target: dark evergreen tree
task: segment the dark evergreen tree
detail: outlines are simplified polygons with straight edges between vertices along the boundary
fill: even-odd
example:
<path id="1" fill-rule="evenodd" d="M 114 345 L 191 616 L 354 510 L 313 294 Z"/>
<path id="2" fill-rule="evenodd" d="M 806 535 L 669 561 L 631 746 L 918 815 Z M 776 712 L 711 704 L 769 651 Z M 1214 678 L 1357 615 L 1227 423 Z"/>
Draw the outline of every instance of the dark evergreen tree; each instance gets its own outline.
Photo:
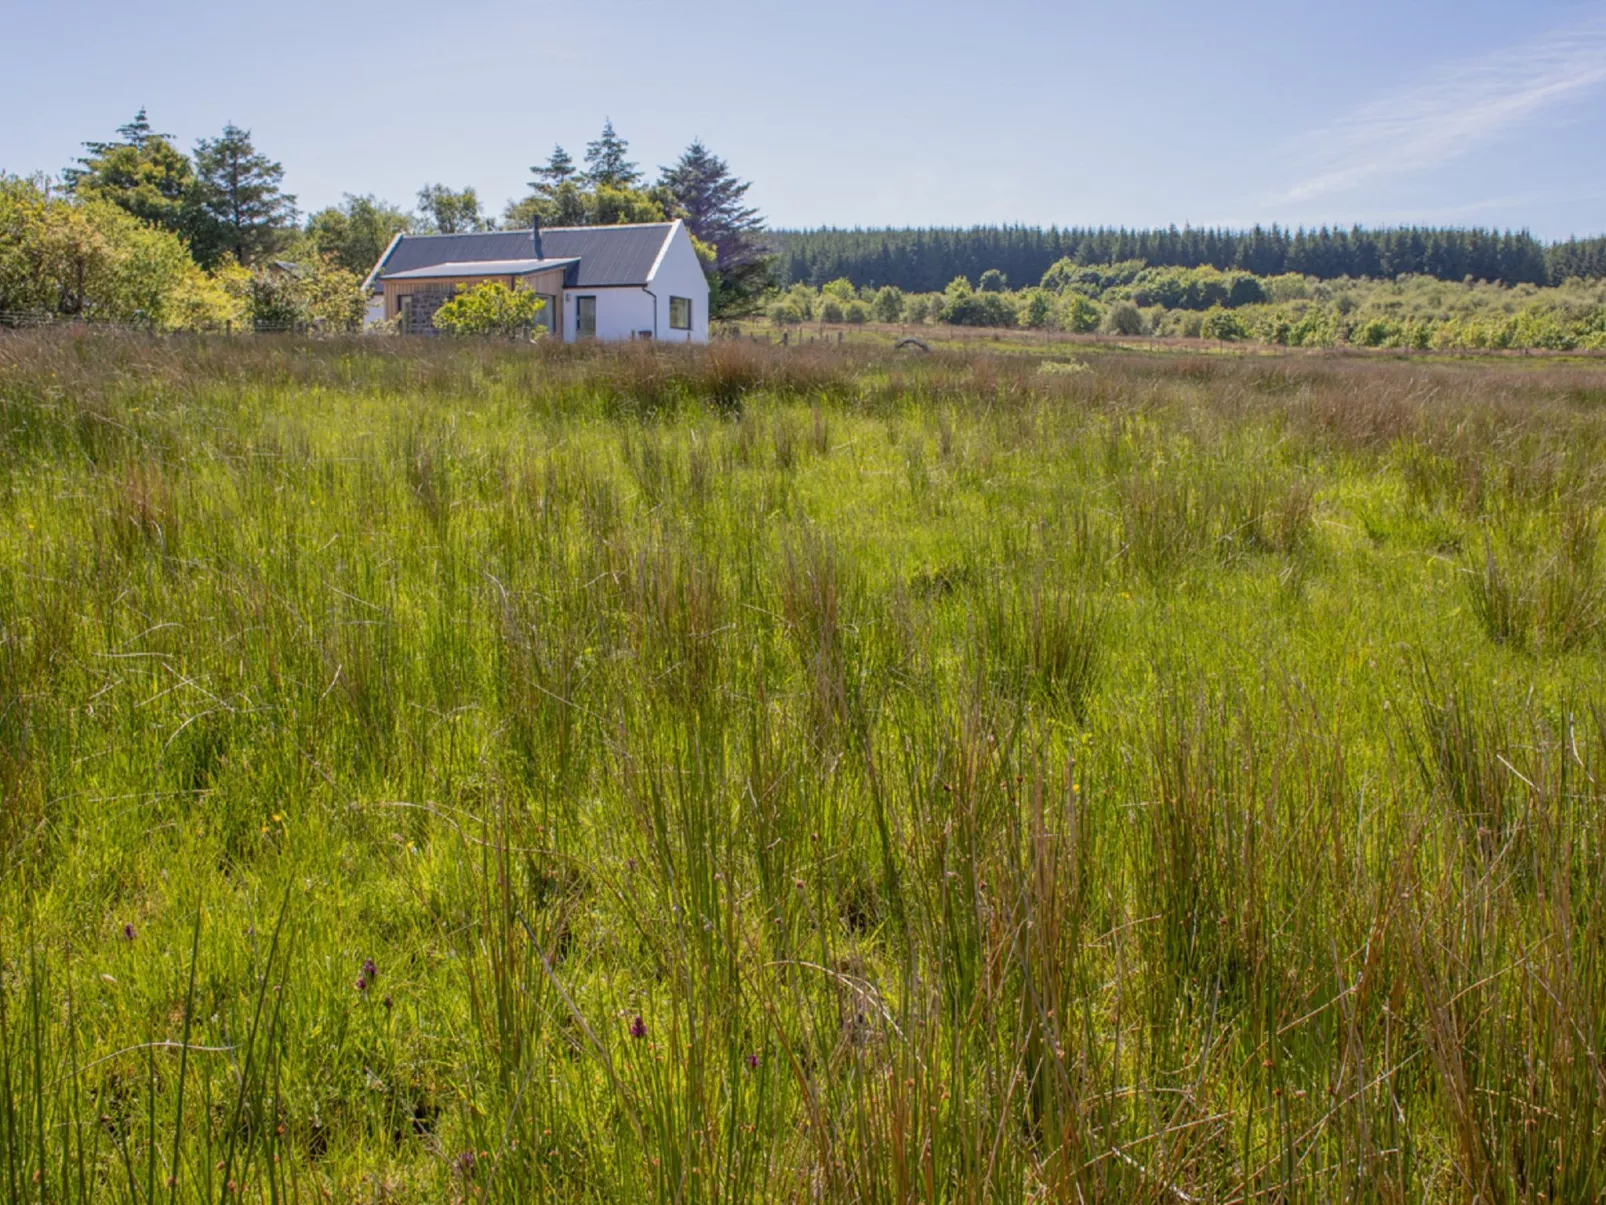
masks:
<path id="1" fill-rule="evenodd" d="M 249 131 L 228 123 L 219 138 L 199 140 L 194 154 L 199 195 L 199 217 L 192 247 L 201 263 L 212 263 L 227 253 L 243 264 L 251 264 L 275 252 L 282 244 L 296 216 L 295 197 L 282 191 L 283 167 L 256 150 Z"/>
<path id="2" fill-rule="evenodd" d="M 773 254 L 763 241 L 764 222 L 757 209 L 746 204 L 750 183 L 737 179 L 723 159 L 709 151 L 699 140 L 694 140 L 674 165 L 661 169 L 660 188 L 665 192 L 695 238 L 714 249 L 714 260 L 709 274 L 712 289 L 711 312 L 722 317 L 749 312 L 773 280 Z"/>
<path id="3" fill-rule="evenodd" d="M 188 157 L 172 145 L 169 135 L 155 132 L 142 108 L 132 121 L 118 128 L 118 141 L 84 143 L 85 154 L 62 173 L 65 187 L 82 198 L 110 201 L 140 219 L 193 238 L 197 183 L 195 171 Z"/>
<path id="4" fill-rule="evenodd" d="M 535 178 L 529 186 L 536 195 L 550 200 L 565 183 L 576 181 L 581 174 L 573 159 L 561 145 L 555 145 L 552 153 L 545 165 L 531 166 L 530 171 Z"/>
<path id="5" fill-rule="evenodd" d="M 594 187 L 603 186 L 632 189 L 639 187 L 642 177 L 636 164 L 628 160 L 628 142 L 616 134 L 610 119 L 606 119 L 600 138 L 587 144 L 585 155 L 587 167 L 586 182 Z"/>

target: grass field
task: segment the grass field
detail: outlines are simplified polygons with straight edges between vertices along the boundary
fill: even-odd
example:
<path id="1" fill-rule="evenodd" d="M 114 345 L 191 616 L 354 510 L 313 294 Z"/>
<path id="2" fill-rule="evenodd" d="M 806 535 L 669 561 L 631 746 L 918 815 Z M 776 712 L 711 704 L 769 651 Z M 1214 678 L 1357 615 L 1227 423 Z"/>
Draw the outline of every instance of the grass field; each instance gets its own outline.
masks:
<path id="1" fill-rule="evenodd" d="M 0 1197 L 9 1201 L 1593 1201 L 1606 1195 L 1606 372 L 1601 364 L 1145 356 L 1078 348 L 1084 362 L 1007 353 L 719 344 L 705 351 L 536 349 L 423 341 L 178 341 L 0 333 Z"/>

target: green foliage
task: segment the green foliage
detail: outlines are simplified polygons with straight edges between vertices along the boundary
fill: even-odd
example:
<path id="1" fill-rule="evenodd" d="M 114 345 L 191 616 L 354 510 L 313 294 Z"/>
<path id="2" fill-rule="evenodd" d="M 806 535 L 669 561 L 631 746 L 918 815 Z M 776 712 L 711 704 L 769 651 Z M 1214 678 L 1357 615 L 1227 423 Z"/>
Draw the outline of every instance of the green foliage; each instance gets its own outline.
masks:
<path id="1" fill-rule="evenodd" d="M 1606 803 L 1606 637 L 1601 606 L 1606 421 L 1592 364 L 1253 355 L 1046 354 L 1036 339 L 914 357 L 879 345 L 535 348 L 441 340 L 161 340 L 75 330 L 0 335 L 0 1197 L 32 1202 L 698 1202 L 1598 1201 L 1606 1184 L 1599 1133 L 1606 898 L 1599 844 Z"/>
<path id="2" fill-rule="evenodd" d="M 1008 286 L 1006 274 L 996 268 L 990 268 L 981 274 L 977 287 L 978 291 L 986 293 L 1000 293 L 1006 291 Z"/>
<path id="3" fill-rule="evenodd" d="M 781 251 L 781 281 L 815 284 L 843 275 L 859 286 L 895 285 L 908 291 L 937 291 L 957 273 L 973 279 L 994 268 L 1016 281 L 1040 281 L 1064 262 L 1061 277 L 1082 266 L 1102 268 L 1136 260 L 1152 268 L 1212 268 L 1266 277 L 1291 273 L 1325 280 L 1423 275 L 1457 283 L 1468 279 L 1519 284 L 1560 283 L 1570 276 L 1599 278 L 1606 270 L 1606 239 L 1546 247 L 1528 233 L 1471 229 L 1253 229 L 1246 231 L 1192 228 L 1156 230 L 1031 228 L 1015 226 L 959 229 L 786 231 L 775 234 Z"/>
<path id="4" fill-rule="evenodd" d="M 360 331 L 364 317 L 363 276 L 342 266 L 332 257 L 284 266 L 266 265 L 252 271 L 249 279 L 247 317 L 257 330 L 345 333 Z"/>
<path id="5" fill-rule="evenodd" d="M 1019 321 L 1021 326 L 1030 329 L 1043 329 L 1049 326 L 1054 315 L 1055 309 L 1052 295 L 1042 288 L 1024 291 L 1019 312 Z"/>
<path id="6" fill-rule="evenodd" d="M 955 277 L 942 294 L 903 295 L 903 321 L 917 323 L 933 320 L 954 325 L 1032 328 L 1087 334 L 1101 329 L 1129 337 L 1144 335 L 1257 341 L 1291 347 L 1351 346 L 1429 350 L 1530 348 L 1563 351 L 1606 346 L 1606 283 L 1575 282 L 1556 288 L 1441 282 L 1419 276 L 1394 281 L 1322 280 L 1288 275 L 1264 278 L 1212 269 L 1150 269 L 1134 261 L 1098 268 L 1065 263 L 1056 265 L 1041 288 L 992 294 L 975 291 L 966 277 Z M 846 277 L 815 291 L 795 284 L 785 294 L 806 317 L 810 298 L 829 292 L 846 303 L 857 297 L 875 306 L 879 290 L 857 290 Z"/>
<path id="7" fill-rule="evenodd" d="M 305 230 L 305 241 L 312 255 L 331 258 L 335 264 L 347 271 L 365 276 L 374 268 L 396 234 L 410 232 L 413 227 L 413 220 L 399 208 L 370 196 L 354 196 L 347 194 L 339 207 L 330 207 L 309 216 Z"/>
<path id="8" fill-rule="evenodd" d="M 1103 318 L 1103 311 L 1099 305 L 1080 292 L 1071 291 L 1066 293 L 1061 306 L 1061 322 L 1065 330 L 1075 333 L 1090 333 L 1098 330 Z"/>
<path id="9" fill-rule="evenodd" d="M 711 152 L 699 140 L 694 140 L 672 167 L 663 168 L 658 187 L 669 197 L 664 209 L 682 217 L 693 237 L 715 249 L 715 258 L 710 272 L 711 316 L 730 317 L 750 312 L 773 283 L 773 255 L 762 241 L 764 222 L 758 211 L 744 201 L 751 184 L 736 178 L 725 161 Z"/>
<path id="10" fill-rule="evenodd" d="M 588 186 L 570 179 L 554 188 L 550 195 L 533 195 L 509 204 L 504 211 L 502 229 L 527 229 L 538 216 L 545 226 L 559 227 L 588 226 L 660 222 L 667 219 L 670 200 L 666 190 L 630 188 L 608 185 Z"/>
<path id="11" fill-rule="evenodd" d="M 216 263 L 225 253 L 241 264 L 252 265 L 284 246 L 296 215 L 294 196 L 282 192 L 283 167 L 256 150 L 249 131 L 229 123 L 218 138 L 198 140 L 194 156 L 199 215 L 192 234 L 192 251 L 205 267 Z"/>
<path id="12" fill-rule="evenodd" d="M 193 236 L 196 229 L 199 203 L 198 180 L 189 158 L 173 146 L 168 136 L 153 132 L 142 108 L 133 121 L 118 130 L 121 141 L 86 143 L 87 154 L 62 175 L 69 190 L 84 200 L 98 200 L 113 203 L 140 220 L 184 236 Z"/>
<path id="13" fill-rule="evenodd" d="M 539 196 L 550 199 L 562 185 L 576 180 L 580 172 L 572 157 L 561 145 L 556 145 L 546 164 L 529 168 L 535 178 L 531 184 L 532 190 Z"/>
<path id="14" fill-rule="evenodd" d="M 477 192 L 473 187 L 456 190 L 438 183 L 425 185 L 416 196 L 424 230 L 429 233 L 448 234 L 469 232 L 490 229 L 492 224 L 482 212 Z"/>
<path id="15" fill-rule="evenodd" d="M 1119 301 L 1109 307 L 1103 318 L 1102 329 L 1109 333 L 1124 336 L 1135 336 L 1145 334 L 1147 327 L 1142 313 L 1137 306 L 1130 301 Z"/>
<path id="16" fill-rule="evenodd" d="M 1195 269 L 1145 269 L 1137 274 L 1125 291 L 1128 297 L 1140 307 L 1159 306 L 1166 309 L 1207 310 L 1216 307 L 1234 307 L 1265 302 L 1266 295 L 1260 281 L 1252 275 L 1240 272 L 1224 273 L 1210 267 Z"/>
<path id="17" fill-rule="evenodd" d="M 616 134 L 610 119 L 606 119 L 600 138 L 587 144 L 585 155 L 587 183 L 595 188 L 605 187 L 618 190 L 634 190 L 641 184 L 642 177 L 637 165 L 628 160 L 628 142 Z"/>
<path id="18" fill-rule="evenodd" d="M 1218 306 L 1204 314 L 1200 333 L 1203 338 L 1226 341 L 1237 341 L 1250 337 L 1250 330 L 1242 318 L 1232 311 Z"/>
<path id="19" fill-rule="evenodd" d="M 773 302 L 767 312 L 771 321 L 777 325 L 796 325 L 805 321 L 805 316 L 790 298 Z"/>
<path id="20" fill-rule="evenodd" d="M 903 316 L 905 301 L 902 291 L 890 285 L 877 291 L 872 303 L 872 311 L 876 321 L 884 323 L 895 323 Z"/>
<path id="21" fill-rule="evenodd" d="M 432 319 L 435 329 L 449 335 L 517 337 L 527 336 L 539 321 L 546 301 L 518 282 L 511 288 L 494 280 L 471 287 L 459 284 L 457 295 L 436 310 Z"/>
<path id="22" fill-rule="evenodd" d="M 1008 327 L 1017 325 L 1017 313 L 1012 298 L 1002 293 L 972 291 L 962 277 L 951 283 L 938 314 L 939 320 L 950 325 L 986 327 Z"/>
<path id="23" fill-rule="evenodd" d="M 74 201 L 49 195 L 42 183 L 0 176 L 0 312 L 36 312 L 97 321 L 143 323 L 160 330 L 188 324 L 209 294 L 201 285 L 204 276 L 191 259 L 182 240 L 169 231 L 139 221 L 120 206 L 101 200 Z M 188 299 L 183 306 L 175 304 L 180 293 Z"/>

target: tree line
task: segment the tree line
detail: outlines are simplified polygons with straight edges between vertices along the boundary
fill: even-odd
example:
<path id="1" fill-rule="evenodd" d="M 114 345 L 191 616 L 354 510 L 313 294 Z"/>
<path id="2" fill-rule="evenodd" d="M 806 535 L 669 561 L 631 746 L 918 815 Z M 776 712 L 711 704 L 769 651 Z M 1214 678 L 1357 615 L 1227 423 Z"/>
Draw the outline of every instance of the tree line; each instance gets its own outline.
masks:
<path id="1" fill-rule="evenodd" d="M 257 148 L 249 130 L 228 123 L 217 137 L 199 139 L 187 154 L 141 110 L 110 139 L 85 141 L 82 154 L 57 177 L 0 177 L 0 312 L 25 311 L 203 329 L 236 325 L 357 327 L 362 318 L 361 284 L 397 233 L 425 234 L 528 227 L 533 220 L 563 226 L 685 220 L 709 278 L 712 314 L 735 315 L 752 310 L 771 285 L 773 255 L 763 237 L 764 219 L 745 199 L 751 184 L 736 178 L 725 161 L 696 139 L 650 183 L 609 120 L 585 150 L 583 167 L 560 146 L 531 170 L 529 193 L 509 204 L 498 220 L 485 212 L 475 188 L 425 183 L 410 210 L 370 194 L 346 194 L 341 203 L 304 215 L 283 185 L 284 166 Z"/>
<path id="2" fill-rule="evenodd" d="M 1055 264 L 1100 265 L 1139 261 L 1156 268 L 1211 268 L 1268 277 L 1292 274 L 1323 280 L 1424 276 L 1447 281 L 1477 280 L 1510 284 L 1559 284 L 1570 278 L 1606 278 L 1606 237 L 1546 245 L 1526 231 L 1417 227 L 1374 230 L 1364 229 L 1255 227 L 1247 231 L 1183 228 L 1140 230 L 1100 228 L 1041 228 L 1016 225 L 966 228 L 781 230 L 772 234 L 781 286 L 799 283 L 815 287 L 843 278 L 860 287 L 892 286 L 908 292 L 939 292 L 958 276 L 977 282 L 987 271 L 998 271 L 1017 288 L 1040 281 Z"/>

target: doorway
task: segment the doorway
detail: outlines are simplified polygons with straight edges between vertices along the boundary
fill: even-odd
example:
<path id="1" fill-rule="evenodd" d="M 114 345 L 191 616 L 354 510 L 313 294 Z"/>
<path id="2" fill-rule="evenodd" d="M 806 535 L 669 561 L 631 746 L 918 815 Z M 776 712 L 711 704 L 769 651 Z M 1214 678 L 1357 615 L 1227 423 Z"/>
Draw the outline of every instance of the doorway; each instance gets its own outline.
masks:
<path id="1" fill-rule="evenodd" d="M 576 337 L 582 339 L 596 338 L 596 296 L 578 296 L 576 300 Z"/>

